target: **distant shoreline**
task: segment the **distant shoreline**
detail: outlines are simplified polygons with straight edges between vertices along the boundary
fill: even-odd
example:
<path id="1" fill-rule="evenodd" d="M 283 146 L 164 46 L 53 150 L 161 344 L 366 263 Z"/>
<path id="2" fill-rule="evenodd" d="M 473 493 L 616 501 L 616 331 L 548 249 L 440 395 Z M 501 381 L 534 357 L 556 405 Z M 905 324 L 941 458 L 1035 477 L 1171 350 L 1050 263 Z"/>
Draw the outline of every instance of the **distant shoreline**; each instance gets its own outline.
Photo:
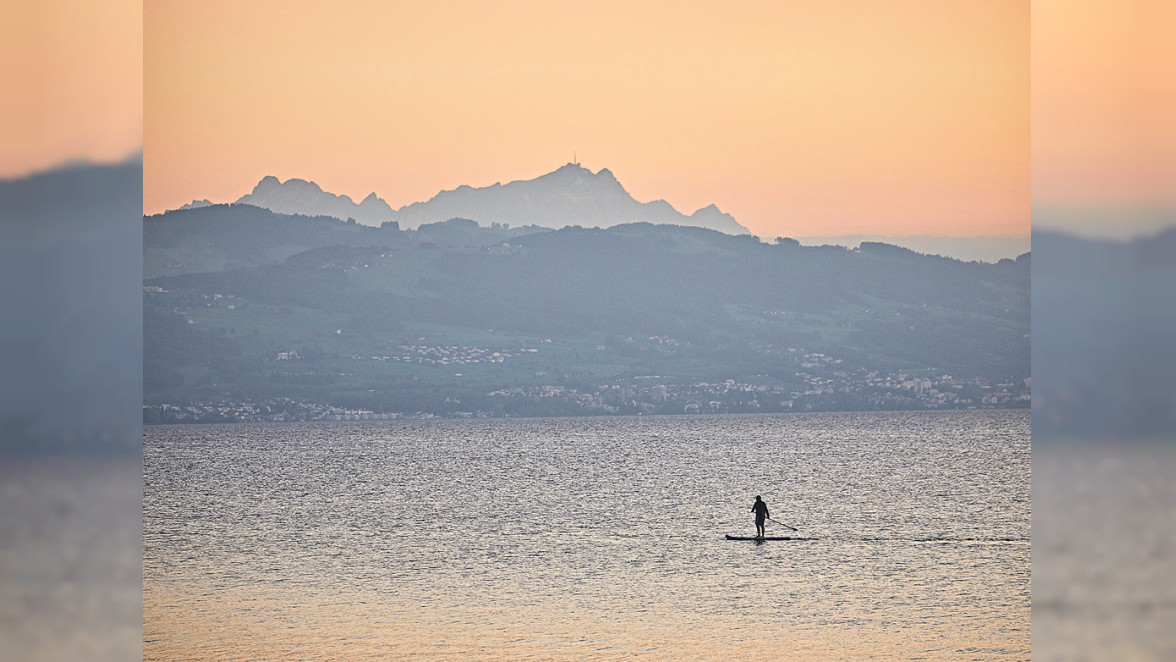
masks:
<path id="1" fill-rule="evenodd" d="M 578 414 L 543 416 L 482 416 L 404 415 L 386 419 L 308 420 L 287 420 L 277 421 L 255 420 L 217 421 L 197 421 L 166 423 L 144 423 L 144 427 L 159 427 L 201 425 L 248 425 L 382 423 L 405 421 L 485 421 L 528 420 L 605 419 L 645 419 L 695 417 L 701 418 L 720 417 L 756 417 L 843 414 L 945 414 L 970 412 L 1017 411 L 1031 412 L 1030 406 L 1020 407 L 1000 407 L 944 409 L 864 410 L 839 410 L 772 412 L 685 413 L 625 414 Z"/>

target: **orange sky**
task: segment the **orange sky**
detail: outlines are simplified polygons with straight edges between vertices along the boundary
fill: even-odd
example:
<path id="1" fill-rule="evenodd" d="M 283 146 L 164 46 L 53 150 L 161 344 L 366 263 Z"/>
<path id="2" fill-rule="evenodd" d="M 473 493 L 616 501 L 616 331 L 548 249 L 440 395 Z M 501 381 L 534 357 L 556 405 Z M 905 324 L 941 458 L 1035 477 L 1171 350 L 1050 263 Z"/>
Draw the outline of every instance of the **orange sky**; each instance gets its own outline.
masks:
<path id="1" fill-rule="evenodd" d="M 374 190 L 395 208 L 462 184 L 480 186 L 539 176 L 573 159 L 594 170 L 608 167 L 639 201 L 663 198 L 685 213 L 714 202 L 760 236 L 857 234 L 1027 235 L 1029 227 L 1029 11 L 1028 2 L 745 2 L 734 5 L 710 2 L 359 2 L 204 0 L 186 3 L 150 0 L 145 4 L 144 139 L 146 213 L 155 213 L 200 198 L 232 202 L 266 174 L 309 179 L 357 201 Z"/>
<path id="2" fill-rule="evenodd" d="M 0 22 L 0 116 L 0 178 L 13 178 L 81 159 L 99 162 L 121 161 L 140 149 L 142 137 L 142 28 L 143 6 L 139 0 L 37 0 L 35 2 L 6 2 Z"/>
<path id="3" fill-rule="evenodd" d="M 1033 1 L 1032 88 L 1033 202 L 1035 227 L 1058 227 L 1088 234 L 1128 236 L 1172 225 L 1176 206 L 1176 60 L 1176 41 L 1171 38 L 1176 25 L 1176 5 L 1166 0 L 1037 0 Z"/>
<path id="4" fill-rule="evenodd" d="M 577 7 L 570 3 L 463 5 L 353 3 L 329 10 L 311 3 L 282 2 L 271 8 L 204 1 L 147 3 L 147 210 L 156 211 L 199 197 L 233 201 L 265 173 L 309 178 L 357 198 L 375 190 L 397 207 L 462 183 L 477 185 L 536 176 L 566 162 L 574 149 L 588 168 L 610 167 L 639 200 L 664 197 L 685 212 L 714 201 L 760 234 L 866 233 L 1025 233 L 1027 35 L 1025 3 L 744 3 L 734 10 L 678 3 Z M 1175 5 L 1157 0 L 1034 0 L 1032 10 L 1033 201 L 1038 218 L 1088 225 L 1132 225 L 1122 212 L 1141 211 L 1139 225 L 1167 223 L 1176 204 L 1176 77 Z M 73 159 L 120 160 L 143 145 L 143 5 L 133 0 L 48 0 L 7 6 L 0 32 L 0 178 L 19 176 Z"/>

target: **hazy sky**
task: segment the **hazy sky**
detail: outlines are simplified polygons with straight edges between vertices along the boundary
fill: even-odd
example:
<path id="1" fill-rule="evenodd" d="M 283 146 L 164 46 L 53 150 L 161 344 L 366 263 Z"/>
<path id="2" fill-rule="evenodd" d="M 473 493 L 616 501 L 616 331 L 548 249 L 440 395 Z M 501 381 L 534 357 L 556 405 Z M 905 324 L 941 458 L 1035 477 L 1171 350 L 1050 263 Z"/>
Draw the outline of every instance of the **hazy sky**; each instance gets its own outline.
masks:
<path id="1" fill-rule="evenodd" d="M 0 178 L 11 178 L 54 167 L 70 160 L 121 161 L 139 150 L 142 142 L 143 95 L 142 86 L 143 6 L 139 0 L 37 0 L 33 2 L 6 2 L 0 17 Z"/>
<path id="2" fill-rule="evenodd" d="M 150 0 L 144 5 L 145 211 L 152 214 L 200 198 L 232 202 L 267 174 L 315 180 L 327 190 L 360 199 L 374 191 L 396 208 L 463 184 L 481 186 L 542 175 L 577 157 L 586 168 L 610 168 L 637 200 L 665 199 L 686 214 L 713 202 L 761 236 L 849 234 L 1024 235 L 1030 231 L 1029 2 L 644 2 L 345 2 L 206 0 L 179 3 Z"/>
<path id="3" fill-rule="evenodd" d="M 1033 0 L 1032 89 L 1033 202 L 1035 227 L 1059 228 L 1083 234 L 1124 238 L 1176 225 L 1176 77 L 1176 3 L 1165 0 Z"/>

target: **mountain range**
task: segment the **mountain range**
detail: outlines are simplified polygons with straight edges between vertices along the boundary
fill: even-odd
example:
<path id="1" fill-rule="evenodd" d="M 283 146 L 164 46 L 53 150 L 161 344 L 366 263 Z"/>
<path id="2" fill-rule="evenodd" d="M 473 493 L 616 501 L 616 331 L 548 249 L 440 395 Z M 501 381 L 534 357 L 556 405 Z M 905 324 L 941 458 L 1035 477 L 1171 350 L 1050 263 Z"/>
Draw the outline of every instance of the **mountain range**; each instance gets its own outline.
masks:
<path id="1" fill-rule="evenodd" d="M 256 206 L 280 213 L 332 217 L 372 226 L 393 222 L 405 230 L 454 218 L 471 219 L 482 225 L 534 226 L 555 229 L 575 225 L 604 228 L 634 222 L 702 227 L 730 234 L 748 234 L 748 229 L 712 204 L 687 215 L 679 212 L 666 201 L 637 202 L 607 168 L 594 172 L 574 163 L 570 163 L 538 178 L 476 188 L 466 185 L 439 193 L 427 201 L 410 204 L 395 210 L 373 192 L 357 204 L 348 196 L 327 192 L 314 182 L 298 179 L 282 181 L 272 176 L 265 177 L 248 193 L 235 202 Z M 210 205 L 210 201 L 203 200 L 184 205 L 184 209 Z"/>

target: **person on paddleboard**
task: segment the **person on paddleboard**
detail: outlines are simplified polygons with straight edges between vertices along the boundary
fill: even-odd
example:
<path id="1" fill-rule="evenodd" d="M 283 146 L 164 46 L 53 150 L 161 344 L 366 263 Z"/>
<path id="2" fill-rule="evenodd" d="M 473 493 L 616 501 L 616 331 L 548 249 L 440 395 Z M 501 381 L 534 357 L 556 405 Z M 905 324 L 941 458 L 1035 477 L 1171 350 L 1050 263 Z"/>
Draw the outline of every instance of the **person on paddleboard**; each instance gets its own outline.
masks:
<path id="1" fill-rule="evenodd" d="M 755 521 L 757 533 L 757 537 L 761 538 L 765 537 L 765 520 L 770 517 L 769 511 L 765 502 L 761 500 L 761 496 L 757 495 L 751 510 L 755 515 Z"/>

